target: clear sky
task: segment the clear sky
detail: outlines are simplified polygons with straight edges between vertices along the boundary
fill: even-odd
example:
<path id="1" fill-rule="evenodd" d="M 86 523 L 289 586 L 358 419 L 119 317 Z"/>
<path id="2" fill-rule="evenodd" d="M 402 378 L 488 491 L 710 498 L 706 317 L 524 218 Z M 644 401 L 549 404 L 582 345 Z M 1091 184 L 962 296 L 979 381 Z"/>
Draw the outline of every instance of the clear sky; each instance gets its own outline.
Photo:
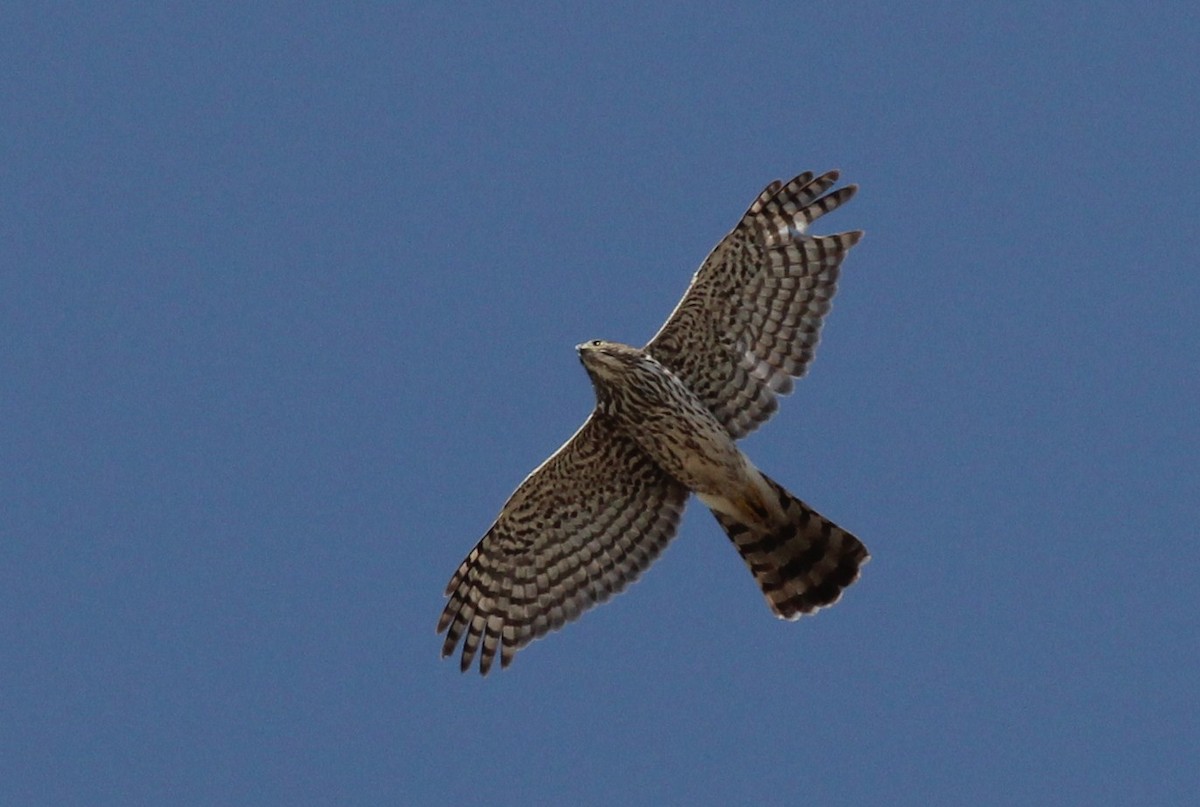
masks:
<path id="1" fill-rule="evenodd" d="M 605 804 L 1179 804 L 1200 802 L 1200 375 L 1200 124 L 1200 8 L 1194 2 L 637 4 L 502 5 L 16 3 L 0 11 L 0 797 L 2 805 Z M 866 542 L 875 557 L 840 605 L 794 624 L 775 620 L 716 522 L 694 503 L 676 540 L 637 585 L 483 679 L 441 659 L 434 629 L 446 581 L 524 475 L 569 436 L 592 408 L 592 391 L 572 346 L 591 337 L 644 343 L 673 307 L 697 265 L 768 180 L 836 167 L 862 190 L 816 231 L 867 230 L 848 260 L 815 364 L 773 420 L 743 443 L 759 466 Z"/>

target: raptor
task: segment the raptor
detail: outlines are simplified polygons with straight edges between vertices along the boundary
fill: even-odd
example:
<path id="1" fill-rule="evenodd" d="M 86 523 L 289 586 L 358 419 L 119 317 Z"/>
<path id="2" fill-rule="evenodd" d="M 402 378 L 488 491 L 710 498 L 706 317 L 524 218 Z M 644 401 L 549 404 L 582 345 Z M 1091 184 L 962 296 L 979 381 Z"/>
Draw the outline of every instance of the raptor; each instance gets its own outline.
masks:
<path id="1" fill-rule="evenodd" d="M 774 414 L 778 400 L 810 366 L 845 255 L 862 237 L 861 230 L 823 236 L 808 234 L 809 224 L 847 202 L 857 191 L 853 184 L 836 189 L 837 171 L 770 183 L 703 262 L 679 304 L 656 335 L 642 348 L 596 339 L 576 346 L 596 393 L 596 408 L 573 436 L 520 484 L 488 531 L 458 567 L 448 585 L 437 632 L 446 632 L 442 656 L 451 655 L 462 640 L 461 669 L 468 670 L 478 654 L 480 672 L 487 675 L 497 655 L 506 668 L 518 650 L 625 588 L 652 563 L 675 534 L 686 503 L 693 493 L 709 508 L 746 563 L 775 615 L 790 620 L 835 603 L 870 556 L 859 539 L 814 511 L 753 465 L 735 443 Z"/>

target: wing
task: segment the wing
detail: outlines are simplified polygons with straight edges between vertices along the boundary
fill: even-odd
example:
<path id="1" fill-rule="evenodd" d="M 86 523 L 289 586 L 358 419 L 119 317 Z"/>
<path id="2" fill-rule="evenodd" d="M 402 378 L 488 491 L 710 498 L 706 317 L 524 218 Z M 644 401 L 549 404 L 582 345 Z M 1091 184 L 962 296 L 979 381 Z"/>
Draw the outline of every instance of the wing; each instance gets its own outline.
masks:
<path id="1" fill-rule="evenodd" d="M 465 632 L 460 667 L 468 670 L 482 642 L 480 673 L 488 674 L 499 646 L 502 667 L 508 667 L 516 651 L 626 587 L 648 567 L 675 534 L 689 491 L 662 471 L 632 440 L 619 434 L 605 417 L 594 412 L 572 438 L 524 480 L 502 509 L 496 521 L 455 572 L 445 591 L 449 599 L 439 619 L 438 632 L 446 631 L 442 654 L 450 655 Z"/>
<path id="2" fill-rule="evenodd" d="M 851 199 L 858 188 L 854 184 L 826 193 L 838 181 L 838 172 L 830 171 L 818 177 L 806 172 L 785 184 L 775 181 L 765 188 L 732 231 L 708 255 L 676 309 L 645 349 L 679 376 L 702 399 L 735 439 L 747 434 L 770 417 L 777 407 L 775 395 L 791 392 L 794 378 L 803 375 L 812 359 L 823 320 L 835 291 L 840 265 L 848 250 L 862 238 L 861 230 L 826 236 L 807 235 L 807 225 Z"/>

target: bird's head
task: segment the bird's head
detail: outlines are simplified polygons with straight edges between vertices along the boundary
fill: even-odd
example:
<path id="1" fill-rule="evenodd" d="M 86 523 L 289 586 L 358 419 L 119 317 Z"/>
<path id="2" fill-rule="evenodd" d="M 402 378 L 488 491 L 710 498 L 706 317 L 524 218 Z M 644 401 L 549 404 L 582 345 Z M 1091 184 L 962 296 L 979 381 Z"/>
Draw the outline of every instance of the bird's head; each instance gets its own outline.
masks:
<path id="1" fill-rule="evenodd" d="M 640 349 L 618 343 L 601 340 L 591 340 L 575 346 L 580 360 L 594 382 L 607 384 L 618 382 L 632 371 L 646 358 L 646 354 Z"/>

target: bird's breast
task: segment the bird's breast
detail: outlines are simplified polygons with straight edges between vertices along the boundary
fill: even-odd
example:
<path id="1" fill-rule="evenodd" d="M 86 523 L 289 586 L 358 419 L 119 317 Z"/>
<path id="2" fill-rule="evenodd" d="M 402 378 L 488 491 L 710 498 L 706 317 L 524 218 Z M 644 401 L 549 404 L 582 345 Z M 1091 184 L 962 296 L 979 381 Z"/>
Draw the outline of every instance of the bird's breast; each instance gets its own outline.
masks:
<path id="1" fill-rule="evenodd" d="M 635 441 L 658 466 L 697 493 L 728 489 L 730 485 L 744 476 L 745 460 L 730 435 L 698 398 L 676 382 L 679 388 L 660 395 L 635 397 L 623 400 L 613 411 L 618 427 Z"/>

